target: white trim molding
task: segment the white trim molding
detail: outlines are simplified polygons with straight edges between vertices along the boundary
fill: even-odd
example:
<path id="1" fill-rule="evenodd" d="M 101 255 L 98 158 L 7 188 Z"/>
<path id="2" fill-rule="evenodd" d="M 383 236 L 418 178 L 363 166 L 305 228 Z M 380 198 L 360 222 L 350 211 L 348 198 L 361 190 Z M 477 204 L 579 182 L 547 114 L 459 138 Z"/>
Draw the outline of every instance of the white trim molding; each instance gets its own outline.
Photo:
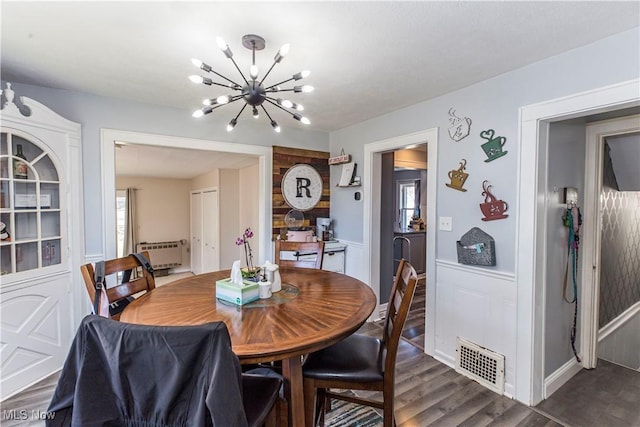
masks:
<path id="1" fill-rule="evenodd" d="M 640 314 L 640 301 L 634 304 L 613 320 L 599 330 L 598 341 L 599 342 L 605 339 L 619 328 L 625 325 L 629 321 L 633 319 L 636 316 Z"/>
<path id="2" fill-rule="evenodd" d="M 577 362 L 575 358 L 572 358 L 548 377 L 544 380 L 544 398 L 547 399 L 564 384 L 575 375 L 582 370 L 581 364 Z"/>

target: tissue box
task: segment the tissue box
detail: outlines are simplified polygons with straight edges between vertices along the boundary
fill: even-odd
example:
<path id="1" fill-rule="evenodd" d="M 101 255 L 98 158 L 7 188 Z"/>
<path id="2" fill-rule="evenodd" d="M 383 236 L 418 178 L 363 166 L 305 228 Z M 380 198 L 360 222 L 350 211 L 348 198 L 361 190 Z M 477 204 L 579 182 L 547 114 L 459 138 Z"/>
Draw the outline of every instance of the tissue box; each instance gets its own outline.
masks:
<path id="1" fill-rule="evenodd" d="M 259 299 L 259 286 L 257 282 L 247 280 L 243 280 L 244 286 L 240 286 L 232 283 L 230 278 L 229 278 L 216 281 L 216 298 L 239 305 L 243 305 Z"/>

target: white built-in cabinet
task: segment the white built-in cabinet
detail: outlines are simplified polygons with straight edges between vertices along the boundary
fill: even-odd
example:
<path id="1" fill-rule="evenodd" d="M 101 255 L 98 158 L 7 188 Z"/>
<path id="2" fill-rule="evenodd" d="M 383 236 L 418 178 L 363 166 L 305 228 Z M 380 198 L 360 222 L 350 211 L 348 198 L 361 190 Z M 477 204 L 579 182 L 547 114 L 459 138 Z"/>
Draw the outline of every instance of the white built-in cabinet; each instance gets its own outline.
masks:
<path id="1" fill-rule="evenodd" d="M 23 97 L 16 98 L 10 84 L 4 89 L 1 114 L 0 155 L 0 222 L 0 267 L 1 368 L 0 379 L 1 401 L 61 368 L 66 357 L 77 321 L 80 295 L 84 291 L 79 272 L 84 250 L 80 129 L 80 125 L 69 121 L 34 100 Z"/>
<path id="2" fill-rule="evenodd" d="M 191 257 L 191 271 L 195 274 L 205 273 L 219 270 L 219 260 L 220 256 L 219 249 L 219 207 L 218 192 L 216 188 L 207 188 L 209 189 L 195 190 L 191 191 L 191 238 L 190 243 Z"/>

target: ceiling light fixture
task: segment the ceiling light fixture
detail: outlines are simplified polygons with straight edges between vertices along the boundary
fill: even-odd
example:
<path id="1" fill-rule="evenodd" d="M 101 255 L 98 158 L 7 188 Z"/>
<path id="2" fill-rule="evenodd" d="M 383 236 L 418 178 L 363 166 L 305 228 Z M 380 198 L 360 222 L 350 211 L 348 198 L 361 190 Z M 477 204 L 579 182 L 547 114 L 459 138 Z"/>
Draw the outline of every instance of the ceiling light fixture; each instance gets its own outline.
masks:
<path id="1" fill-rule="evenodd" d="M 252 51 L 252 63 L 249 73 L 249 80 L 244 75 L 233 58 L 233 54 L 225 41 L 218 36 L 216 40 L 217 44 L 227 58 L 231 60 L 243 79 L 244 85 L 239 84 L 219 73 L 213 70 L 211 66 L 197 59 L 192 59 L 192 63 L 203 71 L 213 74 L 223 79 L 226 83 L 215 82 L 211 78 L 194 75 L 188 77 L 192 82 L 209 86 L 214 85 L 228 88 L 238 93 L 203 100 L 204 107 L 194 112 L 192 117 L 201 117 L 226 104 L 230 104 L 239 100 L 244 100 L 245 104 L 234 118 L 227 124 L 227 131 L 231 131 L 235 128 L 238 118 L 248 105 L 254 118 L 259 118 L 258 106 L 264 111 L 272 127 L 276 132 L 280 132 L 280 127 L 271 117 L 263 104 L 266 102 L 290 114 L 294 119 L 306 124 L 310 124 L 310 120 L 297 112 L 304 110 L 303 106 L 286 99 L 272 97 L 269 95 L 282 92 L 307 93 L 313 91 L 314 87 L 307 85 L 298 85 L 291 88 L 284 89 L 279 86 L 292 81 L 301 80 L 309 75 L 310 71 L 306 70 L 296 73 L 290 78 L 269 86 L 265 87 L 264 82 L 276 64 L 280 63 L 289 51 L 289 44 L 283 45 L 274 57 L 274 62 L 263 76 L 259 79 L 259 69 L 255 63 L 255 51 L 265 49 L 265 40 L 260 36 L 249 34 L 242 37 L 242 45 Z M 288 110 L 293 109 L 295 113 Z"/>

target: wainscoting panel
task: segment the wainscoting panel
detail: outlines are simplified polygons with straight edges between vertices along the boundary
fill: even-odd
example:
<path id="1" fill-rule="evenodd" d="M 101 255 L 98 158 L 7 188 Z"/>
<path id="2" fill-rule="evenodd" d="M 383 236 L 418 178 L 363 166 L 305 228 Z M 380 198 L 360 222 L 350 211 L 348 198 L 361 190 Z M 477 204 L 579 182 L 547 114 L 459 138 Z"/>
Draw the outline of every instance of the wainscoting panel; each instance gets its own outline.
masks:
<path id="1" fill-rule="evenodd" d="M 438 260 L 436 264 L 436 323 L 435 327 L 436 341 L 436 358 L 451 366 L 455 364 L 456 338 L 460 337 L 505 356 L 505 395 L 513 396 L 514 391 L 516 344 L 516 287 L 514 275 L 496 271 L 462 265 L 446 261 Z"/>
<path id="2" fill-rule="evenodd" d="M 640 348 L 639 344 L 640 338 L 640 301 L 631 307 L 599 331 L 598 354 L 599 358 L 636 370 L 640 370 Z"/>
<path id="3" fill-rule="evenodd" d="M 339 240 L 340 243 L 348 245 L 345 251 L 345 274 L 360 280 L 364 282 L 365 273 L 362 268 L 363 262 L 363 244 L 361 243 L 343 240 Z"/>

